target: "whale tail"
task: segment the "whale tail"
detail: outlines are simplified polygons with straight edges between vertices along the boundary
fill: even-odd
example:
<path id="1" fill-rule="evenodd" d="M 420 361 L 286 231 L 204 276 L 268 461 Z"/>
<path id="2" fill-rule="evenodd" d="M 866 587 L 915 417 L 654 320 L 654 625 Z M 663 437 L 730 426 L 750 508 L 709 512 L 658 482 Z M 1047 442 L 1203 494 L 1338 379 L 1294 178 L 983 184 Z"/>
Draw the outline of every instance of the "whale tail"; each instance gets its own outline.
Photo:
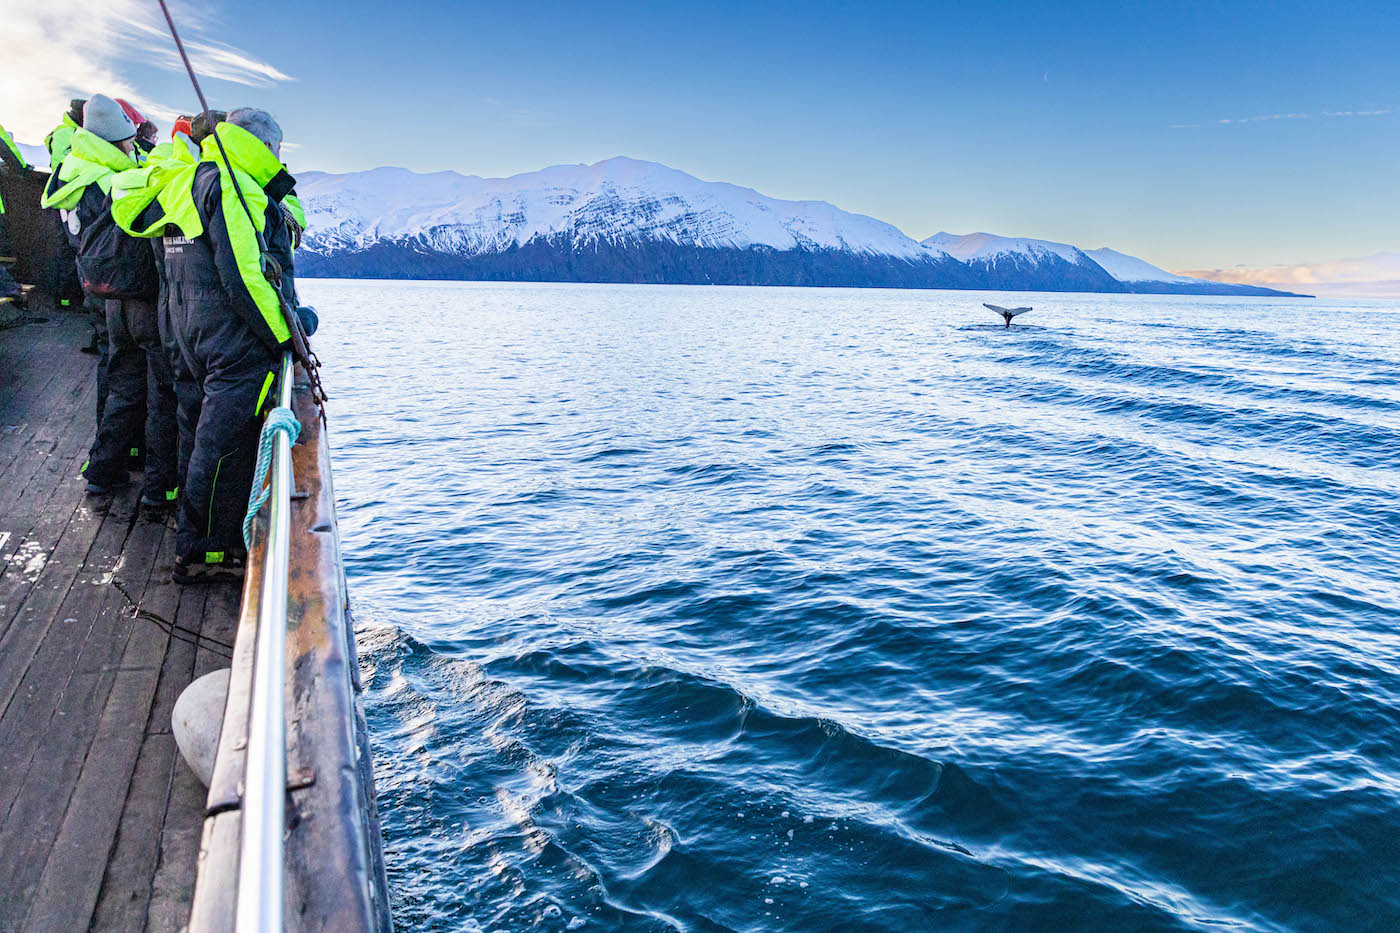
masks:
<path id="1" fill-rule="evenodd" d="M 995 312 L 1003 317 L 1007 328 L 1011 326 L 1012 319 L 1016 316 L 1034 310 L 1030 307 L 1023 307 L 1010 309 L 987 303 L 983 303 L 985 307 Z"/>

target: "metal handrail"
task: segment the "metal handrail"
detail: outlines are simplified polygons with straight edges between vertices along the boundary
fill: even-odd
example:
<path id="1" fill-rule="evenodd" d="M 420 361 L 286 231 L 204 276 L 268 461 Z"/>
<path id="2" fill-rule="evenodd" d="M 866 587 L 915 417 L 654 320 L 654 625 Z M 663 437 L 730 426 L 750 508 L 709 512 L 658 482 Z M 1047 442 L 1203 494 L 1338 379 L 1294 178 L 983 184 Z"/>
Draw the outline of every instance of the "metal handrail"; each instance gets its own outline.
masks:
<path id="1" fill-rule="evenodd" d="M 282 930 L 286 767 L 285 672 L 290 536 L 290 497 L 292 490 L 291 445 L 287 434 L 277 431 L 269 473 L 270 481 L 269 512 L 252 679 L 235 923 L 236 933 L 265 933 Z M 280 406 L 291 408 L 293 354 L 283 353 L 278 393 Z"/>

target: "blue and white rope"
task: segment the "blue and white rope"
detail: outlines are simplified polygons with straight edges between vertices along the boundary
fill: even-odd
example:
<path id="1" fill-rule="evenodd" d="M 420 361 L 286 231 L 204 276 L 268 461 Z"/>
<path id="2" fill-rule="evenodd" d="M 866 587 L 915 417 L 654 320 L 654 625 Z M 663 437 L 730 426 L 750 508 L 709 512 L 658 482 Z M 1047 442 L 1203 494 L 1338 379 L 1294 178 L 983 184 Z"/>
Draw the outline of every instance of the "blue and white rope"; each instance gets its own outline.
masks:
<path id="1" fill-rule="evenodd" d="M 270 466 L 276 433 L 281 432 L 287 434 L 289 446 L 295 443 L 301 430 L 300 422 L 289 408 L 277 407 L 268 412 L 261 432 L 255 469 L 248 507 L 243 526 L 243 537 L 246 547 L 251 550 L 255 518 L 270 494 L 270 484 L 265 483 Z"/>

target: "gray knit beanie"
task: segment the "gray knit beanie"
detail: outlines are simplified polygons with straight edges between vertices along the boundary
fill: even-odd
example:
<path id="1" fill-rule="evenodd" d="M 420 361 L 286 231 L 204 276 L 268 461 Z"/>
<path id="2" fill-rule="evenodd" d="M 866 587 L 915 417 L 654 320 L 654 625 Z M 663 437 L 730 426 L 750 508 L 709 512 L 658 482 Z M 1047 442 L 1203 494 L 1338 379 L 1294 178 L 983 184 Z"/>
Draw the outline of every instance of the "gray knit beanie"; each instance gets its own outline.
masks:
<path id="1" fill-rule="evenodd" d="M 137 129 L 122 107 L 114 100 L 102 94 L 94 94 L 83 107 L 83 128 L 105 140 L 113 143 L 135 137 Z"/>

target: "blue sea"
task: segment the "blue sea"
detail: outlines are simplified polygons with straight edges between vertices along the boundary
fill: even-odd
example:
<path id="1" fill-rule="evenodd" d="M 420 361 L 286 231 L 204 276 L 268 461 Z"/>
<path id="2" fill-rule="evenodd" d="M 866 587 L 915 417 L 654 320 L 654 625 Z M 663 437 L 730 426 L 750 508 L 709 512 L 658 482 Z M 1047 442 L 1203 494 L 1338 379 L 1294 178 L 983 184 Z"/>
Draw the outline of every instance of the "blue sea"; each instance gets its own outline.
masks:
<path id="1" fill-rule="evenodd" d="M 344 552 L 359 640 L 393 908 L 402 931 L 683 931 L 1400 930 L 1400 307 L 1394 303 L 1147 296 L 761 288 L 307 281 L 301 291 L 318 308 Z M 1035 307 L 1008 331 L 982 301 Z"/>

